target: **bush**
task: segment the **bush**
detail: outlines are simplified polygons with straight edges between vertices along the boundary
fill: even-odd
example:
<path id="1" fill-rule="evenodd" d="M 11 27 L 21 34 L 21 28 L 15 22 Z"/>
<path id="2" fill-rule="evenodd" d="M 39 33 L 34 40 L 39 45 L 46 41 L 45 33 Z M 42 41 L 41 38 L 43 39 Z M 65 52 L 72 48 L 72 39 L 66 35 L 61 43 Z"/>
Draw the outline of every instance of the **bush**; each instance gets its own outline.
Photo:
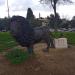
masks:
<path id="1" fill-rule="evenodd" d="M 28 59 L 29 55 L 28 52 L 22 50 L 18 48 L 15 48 L 13 49 L 9 52 L 6 54 L 6 58 L 13 64 L 19 64 Z"/>

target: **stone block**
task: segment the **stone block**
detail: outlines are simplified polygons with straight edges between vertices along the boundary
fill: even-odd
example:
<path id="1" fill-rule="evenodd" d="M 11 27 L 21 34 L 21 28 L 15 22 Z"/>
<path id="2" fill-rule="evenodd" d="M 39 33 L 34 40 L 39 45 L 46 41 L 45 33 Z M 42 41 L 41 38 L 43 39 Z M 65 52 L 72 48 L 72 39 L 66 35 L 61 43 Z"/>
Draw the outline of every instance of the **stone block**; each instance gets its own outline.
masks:
<path id="1" fill-rule="evenodd" d="M 54 44 L 55 48 L 68 48 L 67 38 L 57 38 L 59 39 L 54 39 Z"/>

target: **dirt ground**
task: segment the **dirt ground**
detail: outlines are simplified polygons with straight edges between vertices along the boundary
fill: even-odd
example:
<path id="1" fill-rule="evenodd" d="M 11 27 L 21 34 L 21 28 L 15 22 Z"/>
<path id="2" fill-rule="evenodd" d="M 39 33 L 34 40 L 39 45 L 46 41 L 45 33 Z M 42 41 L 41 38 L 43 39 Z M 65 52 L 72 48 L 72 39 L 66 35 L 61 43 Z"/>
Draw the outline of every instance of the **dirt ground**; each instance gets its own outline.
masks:
<path id="1" fill-rule="evenodd" d="M 43 52 L 43 49 L 47 48 L 46 47 L 46 45 L 44 44 L 37 44 L 34 46 L 34 50 L 35 52 L 36 58 L 34 58 L 32 57 L 23 63 L 18 65 L 14 65 L 8 62 L 4 56 L 2 55 L 4 54 L 0 54 L 0 75 L 75 75 L 75 47 L 64 49 L 55 49 L 51 48 L 49 49 L 49 53 L 45 52 Z"/>

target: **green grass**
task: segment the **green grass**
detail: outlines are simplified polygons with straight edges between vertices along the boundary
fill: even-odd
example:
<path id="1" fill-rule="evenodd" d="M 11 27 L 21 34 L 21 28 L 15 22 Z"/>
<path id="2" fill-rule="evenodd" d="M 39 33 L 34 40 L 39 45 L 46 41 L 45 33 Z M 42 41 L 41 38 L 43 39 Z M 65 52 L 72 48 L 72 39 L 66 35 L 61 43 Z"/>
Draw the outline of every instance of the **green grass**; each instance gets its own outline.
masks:
<path id="1" fill-rule="evenodd" d="M 13 38 L 9 32 L 0 32 L 0 52 L 8 49 L 12 48 L 17 45 L 17 43 L 14 38 Z M 64 37 L 66 37 L 68 41 L 69 44 L 75 45 L 75 32 L 63 32 Z M 52 33 L 54 38 L 59 38 L 61 34 L 61 32 L 54 32 Z"/>
<path id="2" fill-rule="evenodd" d="M 29 56 L 28 52 L 18 48 L 13 48 L 12 50 L 5 55 L 7 59 L 8 59 L 10 63 L 15 64 L 19 64 L 25 61 L 29 58 Z"/>
<path id="3" fill-rule="evenodd" d="M 59 38 L 61 34 L 62 33 L 63 33 L 63 36 L 67 38 L 69 44 L 75 45 L 75 32 L 52 32 L 54 33 L 52 33 L 54 38 Z"/>
<path id="4" fill-rule="evenodd" d="M 4 50 L 12 48 L 17 45 L 16 41 L 14 39 L 10 34 L 9 32 L 0 32 L 0 52 Z"/>

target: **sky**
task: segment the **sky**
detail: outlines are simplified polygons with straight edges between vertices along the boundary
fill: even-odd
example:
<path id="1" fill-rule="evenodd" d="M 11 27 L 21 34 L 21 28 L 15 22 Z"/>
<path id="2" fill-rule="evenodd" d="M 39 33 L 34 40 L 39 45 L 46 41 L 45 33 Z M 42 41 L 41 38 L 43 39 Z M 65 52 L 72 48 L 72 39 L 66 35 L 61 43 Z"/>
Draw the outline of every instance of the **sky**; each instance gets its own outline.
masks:
<path id="1" fill-rule="evenodd" d="M 51 15 L 49 14 L 53 14 L 53 9 L 48 6 L 49 5 L 42 4 L 38 1 L 40 0 L 8 0 L 9 10 L 10 12 L 9 13 L 11 17 L 14 15 L 18 15 L 26 17 L 28 7 L 29 8 L 31 8 L 33 12 L 33 13 L 37 19 L 39 16 L 39 12 L 41 16 L 42 17 L 46 17 Z M 70 5 L 63 5 L 57 6 L 57 11 L 59 14 L 61 18 L 65 18 L 70 19 L 74 16 L 75 16 L 75 3 L 74 3 Z M 7 7 L 7 0 L 0 0 L 0 18 L 3 18 L 8 16 Z M 75 2 L 75 0 L 71 0 L 74 2 Z"/>

